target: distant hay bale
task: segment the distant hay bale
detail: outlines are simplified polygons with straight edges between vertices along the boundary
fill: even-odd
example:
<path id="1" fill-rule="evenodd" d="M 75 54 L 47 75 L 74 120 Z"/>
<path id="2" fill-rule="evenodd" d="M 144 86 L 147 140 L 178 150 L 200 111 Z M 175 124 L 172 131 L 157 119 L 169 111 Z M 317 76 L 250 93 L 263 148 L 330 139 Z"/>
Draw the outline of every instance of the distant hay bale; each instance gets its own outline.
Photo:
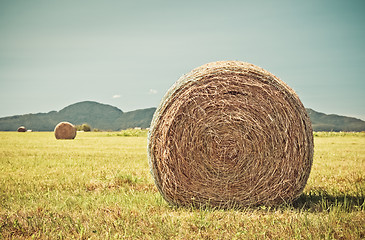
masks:
<path id="1" fill-rule="evenodd" d="M 55 127 L 54 131 L 56 139 L 74 139 L 76 136 L 76 131 L 77 133 L 76 127 L 72 124 L 68 122 L 61 122 Z"/>
<path id="2" fill-rule="evenodd" d="M 17 130 L 19 132 L 26 132 L 27 130 L 24 126 L 20 126 Z"/>
<path id="3" fill-rule="evenodd" d="M 212 206 L 225 208 L 264 205 L 275 205 L 295 200 L 302 193 L 310 173 L 313 156 L 313 137 L 311 123 L 306 111 L 296 93 L 281 80 L 267 71 L 252 64 L 236 61 L 212 62 L 197 68 L 180 78 L 168 91 L 162 100 L 153 117 L 148 137 L 148 157 L 152 175 L 161 194 L 170 204 L 182 206 Z"/>

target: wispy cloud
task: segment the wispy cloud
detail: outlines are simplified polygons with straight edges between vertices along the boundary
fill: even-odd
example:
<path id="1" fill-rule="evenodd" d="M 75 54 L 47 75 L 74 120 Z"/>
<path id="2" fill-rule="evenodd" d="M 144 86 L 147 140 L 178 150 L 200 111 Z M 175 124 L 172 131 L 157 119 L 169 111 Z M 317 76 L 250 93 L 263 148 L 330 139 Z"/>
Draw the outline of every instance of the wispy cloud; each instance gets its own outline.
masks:
<path id="1" fill-rule="evenodd" d="M 157 90 L 153 89 L 150 89 L 149 92 L 149 94 L 157 94 Z"/>
<path id="2" fill-rule="evenodd" d="M 115 99 L 120 98 L 122 96 L 117 94 L 115 96 L 114 94 L 112 98 Z"/>

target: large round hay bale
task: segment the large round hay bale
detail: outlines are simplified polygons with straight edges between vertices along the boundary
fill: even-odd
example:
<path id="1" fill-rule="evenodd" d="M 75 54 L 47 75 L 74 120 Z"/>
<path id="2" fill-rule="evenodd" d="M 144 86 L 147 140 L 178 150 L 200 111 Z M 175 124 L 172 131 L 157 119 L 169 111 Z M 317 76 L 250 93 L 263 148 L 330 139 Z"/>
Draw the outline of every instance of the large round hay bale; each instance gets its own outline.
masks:
<path id="1" fill-rule="evenodd" d="M 26 127 L 22 126 L 20 126 L 17 130 L 17 132 L 26 132 L 27 131 Z"/>
<path id="2" fill-rule="evenodd" d="M 269 72 L 252 64 L 236 61 L 224 61 L 210 63 L 197 68 L 180 78 L 168 91 L 154 114 L 148 137 L 148 157 L 152 175 L 160 192 L 169 203 L 180 206 L 203 205 L 222 207 L 240 207 L 262 205 L 275 205 L 294 200 L 302 193 L 310 173 L 313 156 L 313 137 L 311 123 L 306 111 L 296 93 L 281 80 Z"/>
<path id="3" fill-rule="evenodd" d="M 76 131 L 77 133 L 76 127 L 72 124 L 68 122 L 61 122 L 55 127 L 54 131 L 56 139 L 74 139 L 76 136 Z"/>

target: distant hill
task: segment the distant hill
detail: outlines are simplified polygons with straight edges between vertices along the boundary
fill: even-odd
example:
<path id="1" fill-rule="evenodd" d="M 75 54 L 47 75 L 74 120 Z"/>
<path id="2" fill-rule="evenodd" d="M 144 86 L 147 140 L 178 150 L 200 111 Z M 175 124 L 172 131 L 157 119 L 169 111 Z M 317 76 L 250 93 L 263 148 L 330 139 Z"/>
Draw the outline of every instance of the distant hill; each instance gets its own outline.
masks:
<path id="1" fill-rule="evenodd" d="M 124 129 L 138 127 L 145 128 L 149 127 L 151 120 L 156 108 L 150 108 L 128 112 L 124 112 L 116 107 L 113 106 L 90 101 L 85 101 L 70 105 L 59 111 L 52 111 L 48 113 L 27 114 L 8 117 L 0 118 L 0 131 L 15 131 L 19 126 L 24 125 L 27 129 L 31 129 L 34 131 L 53 131 L 55 126 L 62 121 L 67 121 L 72 123 L 75 125 L 80 125 L 87 122 L 92 128 L 97 128 L 103 130 L 108 130 L 117 131 Z"/>
<path id="2" fill-rule="evenodd" d="M 307 111 L 311 120 L 313 129 L 315 131 L 336 131 L 334 132 L 343 131 L 351 131 L 356 132 L 365 131 L 365 121 L 358 119 L 350 117 L 343 116 L 332 114 L 328 115 L 323 113 L 317 112 L 311 109 L 307 108 Z"/>
<path id="3" fill-rule="evenodd" d="M 103 130 L 107 130 L 118 131 L 124 129 L 138 127 L 145 128 L 149 127 L 156 108 L 152 108 L 137 110 L 129 112 L 125 112 L 113 106 L 90 101 L 85 101 L 70 105 L 59 111 L 52 111 L 48 113 L 27 114 L 8 117 L 0 118 L 0 131 L 16 131 L 19 126 L 23 126 L 34 131 L 53 131 L 55 126 L 62 121 L 67 121 L 76 125 L 80 125 L 87 122 L 93 128 L 97 128 Z M 365 122 L 359 119 L 331 114 L 329 115 L 315 111 L 311 109 L 306 109 L 311 119 L 314 131 L 365 131 Z"/>

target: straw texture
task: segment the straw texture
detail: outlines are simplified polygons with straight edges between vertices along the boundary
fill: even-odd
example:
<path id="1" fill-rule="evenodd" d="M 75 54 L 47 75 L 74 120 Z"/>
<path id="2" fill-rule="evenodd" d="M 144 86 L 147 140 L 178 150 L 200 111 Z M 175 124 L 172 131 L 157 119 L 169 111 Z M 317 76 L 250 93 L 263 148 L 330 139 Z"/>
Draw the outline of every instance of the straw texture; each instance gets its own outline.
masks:
<path id="1" fill-rule="evenodd" d="M 193 70 L 179 79 L 168 91 L 154 114 L 148 137 L 148 155 L 151 172 L 157 186 L 164 199 L 171 204 L 180 206 L 205 205 L 225 208 L 263 205 L 275 205 L 296 199 L 302 192 L 310 173 L 313 156 L 313 136 L 310 120 L 305 109 L 295 92 L 277 77 L 267 71 L 252 64 L 236 61 L 211 62 Z"/>
<path id="2" fill-rule="evenodd" d="M 77 133 L 76 127 L 72 124 L 68 122 L 61 122 L 55 127 L 54 132 L 56 139 L 74 139 L 76 136 L 76 131 Z"/>

